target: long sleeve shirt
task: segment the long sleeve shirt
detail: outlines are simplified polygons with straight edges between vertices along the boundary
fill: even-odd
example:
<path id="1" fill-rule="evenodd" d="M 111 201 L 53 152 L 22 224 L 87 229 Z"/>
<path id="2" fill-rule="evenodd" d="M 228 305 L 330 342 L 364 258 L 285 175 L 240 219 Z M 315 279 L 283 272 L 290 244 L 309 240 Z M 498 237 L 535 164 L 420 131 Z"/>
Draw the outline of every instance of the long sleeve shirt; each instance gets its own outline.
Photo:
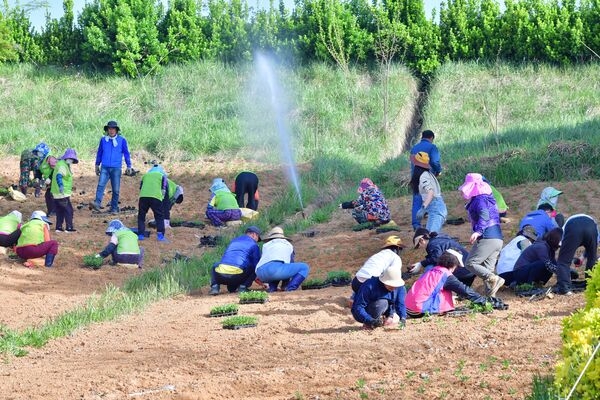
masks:
<path id="1" fill-rule="evenodd" d="M 378 277 L 373 277 L 363 283 L 355 297 L 352 309 L 353 316 L 358 322 L 370 324 L 375 320 L 366 310 L 369 304 L 381 299 L 387 299 L 390 303 L 389 315 L 397 314 L 404 321 L 407 316 L 405 302 L 406 292 L 406 288 L 402 286 L 391 291 L 388 290 Z"/>

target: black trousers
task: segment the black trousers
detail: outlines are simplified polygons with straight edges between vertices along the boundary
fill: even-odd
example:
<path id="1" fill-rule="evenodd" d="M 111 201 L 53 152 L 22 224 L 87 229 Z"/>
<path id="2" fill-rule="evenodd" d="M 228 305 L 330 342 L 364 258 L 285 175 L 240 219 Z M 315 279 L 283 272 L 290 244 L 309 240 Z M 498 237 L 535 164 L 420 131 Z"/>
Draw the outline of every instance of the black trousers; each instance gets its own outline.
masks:
<path id="1" fill-rule="evenodd" d="M 235 179 L 235 193 L 238 205 L 240 208 L 244 207 L 249 208 L 256 211 L 258 207 L 258 200 L 255 199 L 256 193 L 258 189 L 259 180 L 256 174 L 249 172 L 241 172 Z M 247 193 L 248 197 L 246 206 L 244 206 L 244 198 Z"/>
<path id="2" fill-rule="evenodd" d="M 69 197 L 65 197 L 67 198 L 54 199 L 54 206 L 56 214 L 56 229 L 62 229 L 63 225 L 63 222 L 65 222 L 66 228 L 68 230 L 73 229 L 73 208 Z"/>
<path id="3" fill-rule="evenodd" d="M 598 228 L 594 220 L 590 216 L 583 215 L 570 219 L 563 228 L 564 231 L 562 241 L 557 260 L 558 267 L 556 272 L 559 290 L 569 290 L 571 286 L 570 270 L 570 266 L 576 251 L 580 246 L 584 247 L 587 260 L 586 266 L 586 270 L 591 269 L 597 261 Z"/>
<path id="4" fill-rule="evenodd" d="M 140 197 L 138 205 L 138 234 L 143 234 L 145 230 L 145 219 L 149 209 L 151 209 L 153 213 L 157 228 L 157 232 L 163 233 L 165 232 L 164 219 L 164 202 L 152 197 Z"/>
<path id="5" fill-rule="evenodd" d="M 0 234 L 0 246 L 5 247 L 10 247 L 14 246 L 17 242 L 21 234 L 21 233 L 20 229 L 18 229 L 13 232 L 9 234 Z"/>

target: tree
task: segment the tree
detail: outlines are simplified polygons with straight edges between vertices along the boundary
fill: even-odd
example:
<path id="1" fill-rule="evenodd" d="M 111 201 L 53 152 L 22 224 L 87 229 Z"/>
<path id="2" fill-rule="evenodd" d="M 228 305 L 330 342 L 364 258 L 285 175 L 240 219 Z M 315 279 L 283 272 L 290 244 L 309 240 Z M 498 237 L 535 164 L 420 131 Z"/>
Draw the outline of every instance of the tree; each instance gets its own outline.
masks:
<path id="1" fill-rule="evenodd" d="M 79 34 L 74 28 L 74 23 L 73 0 L 64 0 L 63 5 L 64 15 L 59 19 L 52 19 L 47 14 L 45 27 L 42 32 L 37 38 L 37 40 L 42 50 L 45 63 L 64 65 L 73 63 L 77 64 L 81 62 L 79 48 L 81 41 Z"/>
<path id="2" fill-rule="evenodd" d="M 170 5 L 165 17 L 161 23 L 160 27 L 161 37 L 169 53 L 169 61 L 179 62 L 183 61 L 198 60 L 206 53 L 208 44 L 202 28 L 203 20 L 200 18 L 199 11 L 202 5 L 194 0 L 173 0 Z"/>
<path id="3" fill-rule="evenodd" d="M 248 32 L 248 22 L 249 18 L 247 5 L 240 0 L 231 0 L 228 2 L 224 0 L 209 0 L 208 4 L 209 14 L 206 26 L 207 33 L 206 34 L 209 39 L 208 50 L 211 57 L 220 59 L 226 62 L 242 61 L 251 59 L 251 49 Z"/>

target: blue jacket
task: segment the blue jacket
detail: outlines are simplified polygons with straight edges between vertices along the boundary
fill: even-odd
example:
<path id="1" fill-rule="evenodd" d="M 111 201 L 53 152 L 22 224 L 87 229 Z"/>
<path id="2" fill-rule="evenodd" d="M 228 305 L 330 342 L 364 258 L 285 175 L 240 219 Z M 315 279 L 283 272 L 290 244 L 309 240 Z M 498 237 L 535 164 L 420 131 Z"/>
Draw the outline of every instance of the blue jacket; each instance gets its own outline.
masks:
<path id="1" fill-rule="evenodd" d="M 116 135 L 117 146 L 114 147 L 112 138 L 107 140 L 108 136 L 103 136 L 100 140 L 97 152 L 95 165 L 99 166 L 101 163 L 103 167 L 112 168 L 122 168 L 122 159 L 125 158 L 127 168 L 131 168 L 131 164 L 130 155 L 126 139 L 120 135 Z"/>
<path id="2" fill-rule="evenodd" d="M 537 234 L 537 238 L 540 239 L 542 238 L 544 234 L 559 226 L 544 210 L 535 210 L 525 215 L 521 221 L 519 227 L 519 231 L 521 231 L 525 225 L 530 225 L 534 227 Z"/>
<path id="3" fill-rule="evenodd" d="M 221 259 L 220 263 L 239 267 L 245 272 L 249 269 L 254 270 L 260 258 L 260 250 L 258 244 L 248 235 L 245 234 L 233 239 L 227 247 Z"/>
<path id="4" fill-rule="evenodd" d="M 379 277 L 374 277 L 364 282 L 361 286 L 355 297 L 352 309 L 352 316 L 359 322 L 369 324 L 375 320 L 366 310 L 369 304 L 381 299 L 386 299 L 390 302 L 389 306 L 390 308 L 389 313 L 390 317 L 394 313 L 398 314 L 401 320 L 405 320 L 407 317 L 405 302 L 406 292 L 406 288 L 402 286 L 390 292 L 379 279 Z"/>
<path id="5" fill-rule="evenodd" d="M 411 170 L 413 165 L 413 156 L 420 152 L 426 152 L 429 156 L 430 160 L 431 172 L 436 176 L 440 174 L 442 170 L 440 159 L 440 155 L 438 150 L 436 146 L 430 141 L 426 139 L 422 139 L 421 141 L 411 148 L 410 154 L 411 156 Z"/>

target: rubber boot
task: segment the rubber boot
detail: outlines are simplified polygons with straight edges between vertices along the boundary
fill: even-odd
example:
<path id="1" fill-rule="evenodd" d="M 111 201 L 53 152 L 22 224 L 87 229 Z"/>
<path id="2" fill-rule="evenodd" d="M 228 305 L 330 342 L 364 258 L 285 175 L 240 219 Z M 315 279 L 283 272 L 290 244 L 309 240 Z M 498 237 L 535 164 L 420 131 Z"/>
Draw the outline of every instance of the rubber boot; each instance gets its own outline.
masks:
<path id="1" fill-rule="evenodd" d="M 138 240 L 141 241 L 145 240 L 146 239 L 144 234 L 138 234 Z"/>
<path id="2" fill-rule="evenodd" d="M 271 293 L 276 292 L 277 292 L 278 288 L 279 281 L 274 281 L 276 282 L 269 282 L 268 285 L 269 286 L 267 290 L 267 292 Z"/>
<path id="3" fill-rule="evenodd" d="M 238 289 L 238 293 L 248 292 L 249 291 L 248 288 L 244 285 L 240 285 Z"/>
<path id="4" fill-rule="evenodd" d="M 298 289 L 298 288 L 305 279 L 305 277 L 300 274 L 295 274 L 291 279 L 287 285 L 285 291 L 292 291 Z"/>
<path id="5" fill-rule="evenodd" d="M 166 239 L 163 232 L 158 232 L 157 235 L 157 240 L 160 242 L 164 242 L 168 243 L 169 242 L 167 238 Z"/>
<path id="6" fill-rule="evenodd" d="M 214 296 L 219 294 L 220 292 L 220 285 L 218 284 L 214 284 L 213 286 L 212 284 L 210 291 L 209 290 L 209 295 L 213 295 Z"/>
<path id="7" fill-rule="evenodd" d="M 55 254 L 53 254 L 48 253 L 45 257 L 45 267 L 52 267 L 55 258 Z"/>

